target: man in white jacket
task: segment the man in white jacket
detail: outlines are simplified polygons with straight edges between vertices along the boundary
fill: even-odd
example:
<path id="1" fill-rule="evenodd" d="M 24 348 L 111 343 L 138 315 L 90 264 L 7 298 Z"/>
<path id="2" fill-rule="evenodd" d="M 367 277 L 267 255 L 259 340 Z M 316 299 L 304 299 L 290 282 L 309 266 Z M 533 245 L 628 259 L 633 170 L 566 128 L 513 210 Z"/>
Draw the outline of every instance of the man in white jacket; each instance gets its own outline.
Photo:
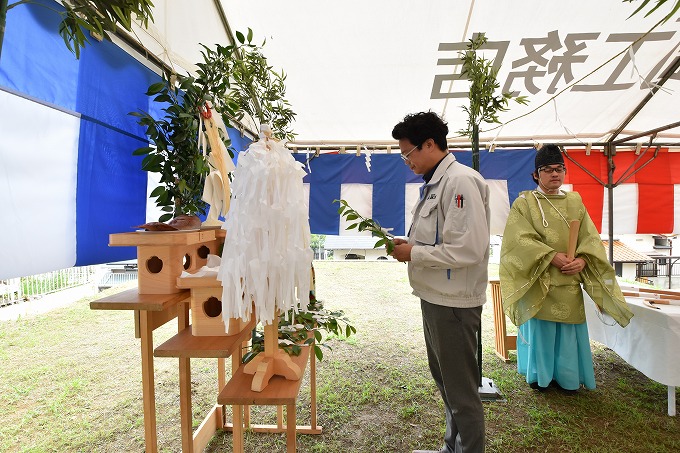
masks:
<path id="1" fill-rule="evenodd" d="M 478 172 L 458 162 L 447 148 L 448 127 L 442 119 L 432 112 L 422 112 L 407 116 L 393 128 L 392 136 L 399 141 L 402 158 L 415 174 L 422 175 L 425 182 L 420 191 L 420 198 L 413 211 L 413 221 L 408 234 L 408 240 L 396 239 L 393 255 L 397 260 L 408 263 L 408 275 L 414 294 L 421 299 L 424 334 L 430 370 L 443 398 L 446 414 L 446 431 L 442 453 L 476 453 L 484 451 L 484 411 L 478 390 L 480 381 L 477 353 L 478 337 L 481 329 L 481 311 L 486 299 L 490 215 L 488 185 Z"/>

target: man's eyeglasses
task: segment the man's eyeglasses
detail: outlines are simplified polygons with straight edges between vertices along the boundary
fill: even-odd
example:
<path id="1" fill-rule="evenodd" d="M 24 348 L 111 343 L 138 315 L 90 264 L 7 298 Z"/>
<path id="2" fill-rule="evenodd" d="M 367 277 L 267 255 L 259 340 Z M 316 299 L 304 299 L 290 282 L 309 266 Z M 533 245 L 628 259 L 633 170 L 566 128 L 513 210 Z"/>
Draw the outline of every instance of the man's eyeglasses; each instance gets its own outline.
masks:
<path id="1" fill-rule="evenodd" d="M 538 170 L 541 172 L 548 174 L 555 172 L 559 174 L 565 172 L 566 170 L 565 166 L 559 165 L 561 166 L 553 167 L 542 167 Z"/>
<path id="2" fill-rule="evenodd" d="M 400 155 L 401 159 L 405 162 L 407 162 L 411 159 L 409 159 L 409 155 L 419 147 L 421 145 L 417 145 L 408 152 Z"/>

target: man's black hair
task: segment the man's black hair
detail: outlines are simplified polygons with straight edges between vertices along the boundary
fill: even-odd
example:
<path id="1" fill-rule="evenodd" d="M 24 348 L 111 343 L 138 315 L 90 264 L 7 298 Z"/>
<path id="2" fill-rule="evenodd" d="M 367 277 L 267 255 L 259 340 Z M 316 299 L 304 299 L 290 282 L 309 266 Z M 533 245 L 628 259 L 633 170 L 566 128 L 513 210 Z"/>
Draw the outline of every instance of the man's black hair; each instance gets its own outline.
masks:
<path id="1" fill-rule="evenodd" d="M 447 124 L 435 113 L 429 111 L 410 114 L 404 117 L 403 121 L 397 124 L 392 131 L 392 137 L 397 140 L 407 139 L 414 145 L 420 148 L 427 139 L 432 138 L 442 151 L 446 151 L 448 147 L 446 138 L 449 130 Z"/>

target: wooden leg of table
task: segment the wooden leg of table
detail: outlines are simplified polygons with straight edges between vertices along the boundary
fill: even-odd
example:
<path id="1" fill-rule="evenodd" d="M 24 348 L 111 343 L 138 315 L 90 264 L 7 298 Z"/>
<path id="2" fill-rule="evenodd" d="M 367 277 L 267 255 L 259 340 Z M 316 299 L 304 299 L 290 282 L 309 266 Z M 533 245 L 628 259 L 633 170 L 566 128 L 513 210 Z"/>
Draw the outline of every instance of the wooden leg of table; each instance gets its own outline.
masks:
<path id="1" fill-rule="evenodd" d="M 233 445 L 233 453 L 243 453 L 244 449 L 243 432 L 242 406 L 235 405 L 232 406 L 233 418 L 233 427 L 232 431 Z"/>
<path id="2" fill-rule="evenodd" d="M 277 428 L 281 430 L 283 429 L 283 406 L 279 405 L 278 407 L 277 405 Z"/>
<path id="3" fill-rule="evenodd" d="M 179 371 L 180 403 L 181 430 L 182 442 L 182 453 L 193 453 L 193 448 L 192 404 L 191 391 L 191 381 L 190 358 L 179 358 Z"/>
<path id="4" fill-rule="evenodd" d="M 182 453 L 193 453 L 193 431 L 192 408 L 191 385 L 191 375 L 190 358 L 179 357 L 179 377 L 180 421 L 182 444 Z M 178 332 L 189 326 L 188 310 L 189 305 L 183 304 L 185 307 L 178 312 Z"/>
<path id="5" fill-rule="evenodd" d="M 675 386 L 668 386 L 668 415 L 671 416 L 675 416 L 676 414 L 676 405 L 675 390 Z"/>
<path id="6" fill-rule="evenodd" d="M 217 358 L 218 374 L 218 393 L 223 389 L 226 384 L 226 380 L 225 359 L 223 358 Z M 232 366 L 232 376 L 234 371 L 233 368 L 233 363 Z"/>
<path id="7" fill-rule="evenodd" d="M 311 429 L 313 430 L 317 429 L 317 415 L 316 392 L 316 358 L 314 349 L 315 345 L 315 342 L 311 342 L 313 343 L 309 346 L 311 348 L 310 355 L 310 413 L 311 423 L 310 421 Z"/>
<path id="8" fill-rule="evenodd" d="M 150 318 L 146 310 L 139 310 L 140 327 L 142 374 L 143 408 L 146 453 L 157 453 L 157 448 L 156 414 L 155 403 L 154 372 L 153 353 L 153 329 L 151 325 Z"/>
<path id="9" fill-rule="evenodd" d="M 286 412 L 287 424 L 286 433 L 287 453 L 296 453 L 296 408 L 295 404 L 290 404 L 286 406 Z"/>

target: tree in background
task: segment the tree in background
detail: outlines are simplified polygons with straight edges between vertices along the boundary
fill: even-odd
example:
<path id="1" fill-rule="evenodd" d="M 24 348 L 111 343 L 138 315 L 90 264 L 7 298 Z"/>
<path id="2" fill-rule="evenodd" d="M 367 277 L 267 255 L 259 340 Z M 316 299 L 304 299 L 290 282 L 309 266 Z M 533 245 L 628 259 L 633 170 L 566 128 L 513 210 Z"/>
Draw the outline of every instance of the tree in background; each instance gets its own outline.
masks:
<path id="1" fill-rule="evenodd" d="M 50 9 L 63 18 L 59 26 L 59 32 L 68 48 L 79 58 L 81 49 L 90 42 L 84 31 L 88 31 L 110 41 L 110 33 L 114 33 L 119 25 L 130 32 L 132 28 L 133 15 L 146 28 L 149 18 L 153 22 L 152 8 L 154 4 L 149 0 L 118 0 L 96 1 L 79 0 L 59 1 L 65 11 L 59 11 L 46 4 L 27 0 L 21 0 L 9 5 L 7 0 L 0 0 L 0 58 L 1 54 L 6 24 L 7 13 L 17 6 L 30 3 Z"/>
<path id="2" fill-rule="evenodd" d="M 326 236 L 325 235 L 311 234 L 311 239 L 310 244 L 311 248 L 315 251 L 315 254 L 318 254 L 323 247 L 324 249 Z"/>

